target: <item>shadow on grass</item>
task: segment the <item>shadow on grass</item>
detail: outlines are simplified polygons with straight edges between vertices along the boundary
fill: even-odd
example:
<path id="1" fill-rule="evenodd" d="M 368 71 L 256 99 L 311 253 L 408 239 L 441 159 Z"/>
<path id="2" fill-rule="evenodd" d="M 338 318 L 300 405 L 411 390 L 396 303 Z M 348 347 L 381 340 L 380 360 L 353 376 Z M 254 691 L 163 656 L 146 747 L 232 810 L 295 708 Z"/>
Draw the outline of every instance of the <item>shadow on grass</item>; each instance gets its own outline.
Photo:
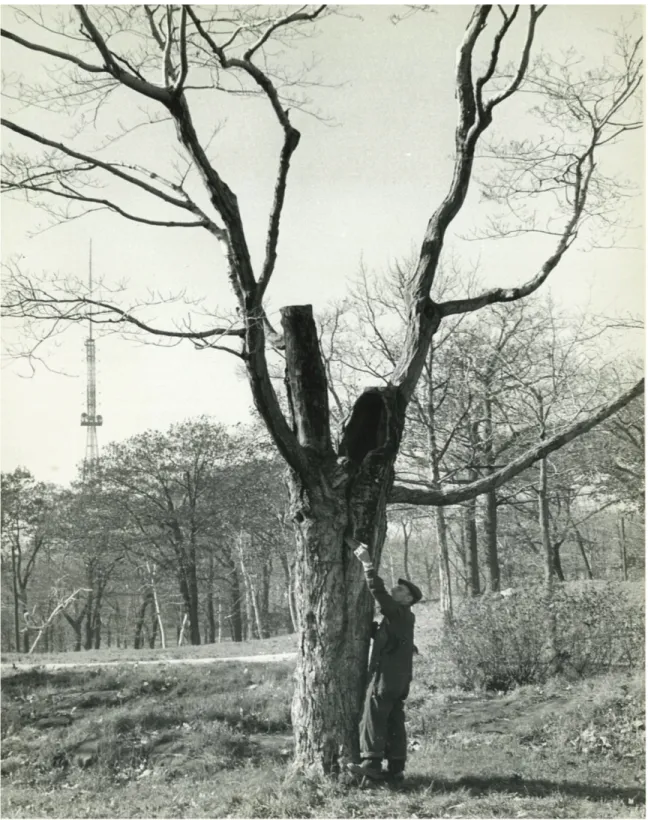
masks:
<path id="1" fill-rule="evenodd" d="M 58 688 L 65 688 L 80 682 L 87 684 L 88 679 L 96 676 L 95 670 L 85 670 L 85 675 L 80 674 L 78 669 L 59 673 L 48 671 L 37 666 L 32 669 L 19 671 L 14 674 L 3 676 L 2 683 L 2 688 L 5 694 L 24 694 L 23 690 L 33 690 L 50 686 Z"/>
<path id="2" fill-rule="evenodd" d="M 527 797 L 544 797 L 557 792 L 574 797 L 595 800 L 617 800 L 626 801 L 631 800 L 637 805 L 645 805 L 645 791 L 641 788 L 604 786 L 568 781 L 553 781 L 541 779 L 527 779 L 515 776 L 507 777 L 487 777 L 465 776 L 456 780 L 440 779 L 432 779 L 422 776 L 409 776 L 398 791 L 411 792 L 426 789 L 432 791 L 447 791 L 463 788 L 470 790 L 473 796 L 495 792 L 511 794 Z"/>

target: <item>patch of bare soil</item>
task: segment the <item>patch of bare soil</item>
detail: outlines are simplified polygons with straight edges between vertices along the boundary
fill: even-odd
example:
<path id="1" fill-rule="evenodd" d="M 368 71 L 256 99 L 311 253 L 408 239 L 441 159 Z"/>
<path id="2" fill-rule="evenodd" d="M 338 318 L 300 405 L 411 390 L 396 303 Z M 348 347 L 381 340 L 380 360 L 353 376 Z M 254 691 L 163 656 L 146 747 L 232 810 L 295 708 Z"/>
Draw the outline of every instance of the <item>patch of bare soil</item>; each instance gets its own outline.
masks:
<path id="1" fill-rule="evenodd" d="M 447 732 L 469 731 L 474 732 L 488 732 L 508 734 L 513 726 L 521 723 L 530 724 L 538 721 L 547 720 L 573 698 L 568 693 L 560 694 L 548 694 L 544 692 L 531 693 L 527 690 L 522 698 L 515 692 L 507 696 L 477 696 L 473 699 L 460 698 L 447 700 L 439 709 L 439 715 Z"/>

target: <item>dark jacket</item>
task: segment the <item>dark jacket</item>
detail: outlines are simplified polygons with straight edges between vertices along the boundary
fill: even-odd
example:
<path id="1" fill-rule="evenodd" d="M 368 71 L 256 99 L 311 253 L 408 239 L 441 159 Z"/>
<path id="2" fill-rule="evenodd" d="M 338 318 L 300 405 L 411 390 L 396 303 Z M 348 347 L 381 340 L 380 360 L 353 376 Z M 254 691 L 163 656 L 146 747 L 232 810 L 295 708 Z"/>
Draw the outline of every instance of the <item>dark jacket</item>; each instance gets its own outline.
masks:
<path id="1" fill-rule="evenodd" d="M 387 591 L 383 581 L 373 567 L 364 569 L 368 587 L 380 608 L 383 618 L 375 634 L 369 665 L 369 677 L 373 679 L 374 690 L 379 693 L 388 693 L 393 696 L 406 697 L 412 677 L 412 660 L 414 652 L 414 632 L 415 618 L 410 606 L 397 603 Z"/>

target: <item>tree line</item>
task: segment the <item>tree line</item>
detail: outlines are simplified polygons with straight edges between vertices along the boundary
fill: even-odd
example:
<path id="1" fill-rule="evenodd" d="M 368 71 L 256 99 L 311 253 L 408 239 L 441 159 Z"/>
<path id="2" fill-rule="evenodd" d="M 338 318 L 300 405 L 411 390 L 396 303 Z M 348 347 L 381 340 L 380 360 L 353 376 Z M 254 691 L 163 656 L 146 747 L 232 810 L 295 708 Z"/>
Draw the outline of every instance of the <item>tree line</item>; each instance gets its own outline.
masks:
<path id="1" fill-rule="evenodd" d="M 77 481 L 68 489 L 38 481 L 23 467 L 2 475 L 3 650 L 59 651 L 131 646 L 136 648 L 259 638 L 299 628 L 295 596 L 295 553 L 286 474 L 261 426 L 227 428 L 208 418 L 197 418 L 162 431 L 148 431 L 105 448 L 97 481 Z M 547 576 L 543 539 L 550 542 L 551 572 L 557 580 L 642 577 L 644 410 L 636 400 L 600 426 L 546 459 L 546 471 L 535 465 L 479 498 L 443 508 L 397 503 L 390 506 L 383 574 L 418 579 L 428 595 L 451 617 L 453 599 L 529 584 Z M 424 374 L 410 408 L 397 468 L 398 479 L 409 486 L 451 487 L 493 472 L 503 460 L 511 460 L 535 440 L 577 420 L 632 378 L 633 365 L 601 360 L 611 328 L 558 310 L 549 300 L 488 309 L 477 320 L 458 322 L 431 344 Z M 406 266 L 395 266 L 388 278 L 377 280 L 362 272 L 349 299 L 332 309 L 319 323 L 332 400 L 341 427 L 360 378 L 382 378 L 400 341 L 395 315 L 402 309 Z"/>

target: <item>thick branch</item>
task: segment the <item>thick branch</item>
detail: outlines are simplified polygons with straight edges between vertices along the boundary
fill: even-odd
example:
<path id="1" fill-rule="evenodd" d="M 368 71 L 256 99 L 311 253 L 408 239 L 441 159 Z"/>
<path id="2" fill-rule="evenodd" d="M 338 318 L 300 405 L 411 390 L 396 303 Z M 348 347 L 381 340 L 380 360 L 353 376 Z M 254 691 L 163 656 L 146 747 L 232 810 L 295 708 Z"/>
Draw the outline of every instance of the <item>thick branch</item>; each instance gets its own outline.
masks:
<path id="1" fill-rule="evenodd" d="M 399 361 L 389 381 L 401 390 L 404 398 L 408 401 L 413 393 L 425 363 L 426 354 L 433 335 L 438 327 L 441 316 L 431 301 L 429 295 L 436 273 L 447 230 L 465 202 L 471 178 L 477 139 L 490 123 L 490 118 L 478 118 L 472 72 L 473 52 L 479 37 L 485 27 L 491 7 L 479 6 L 474 11 L 465 33 L 459 52 L 456 74 L 456 90 L 459 107 L 459 114 L 455 137 L 456 146 L 453 178 L 448 192 L 428 223 L 416 270 L 411 283 L 409 313 L 406 337 Z"/>
<path id="2" fill-rule="evenodd" d="M 461 487 L 441 490 L 430 489 L 426 490 L 401 486 L 394 486 L 389 501 L 391 503 L 406 503 L 415 505 L 444 506 L 455 505 L 495 489 L 508 481 L 542 458 L 561 448 L 569 442 L 588 431 L 627 405 L 630 401 L 644 392 L 644 378 L 630 389 L 602 407 L 588 418 L 574 424 L 565 430 L 545 440 L 517 458 L 501 469 L 484 478 Z"/>

